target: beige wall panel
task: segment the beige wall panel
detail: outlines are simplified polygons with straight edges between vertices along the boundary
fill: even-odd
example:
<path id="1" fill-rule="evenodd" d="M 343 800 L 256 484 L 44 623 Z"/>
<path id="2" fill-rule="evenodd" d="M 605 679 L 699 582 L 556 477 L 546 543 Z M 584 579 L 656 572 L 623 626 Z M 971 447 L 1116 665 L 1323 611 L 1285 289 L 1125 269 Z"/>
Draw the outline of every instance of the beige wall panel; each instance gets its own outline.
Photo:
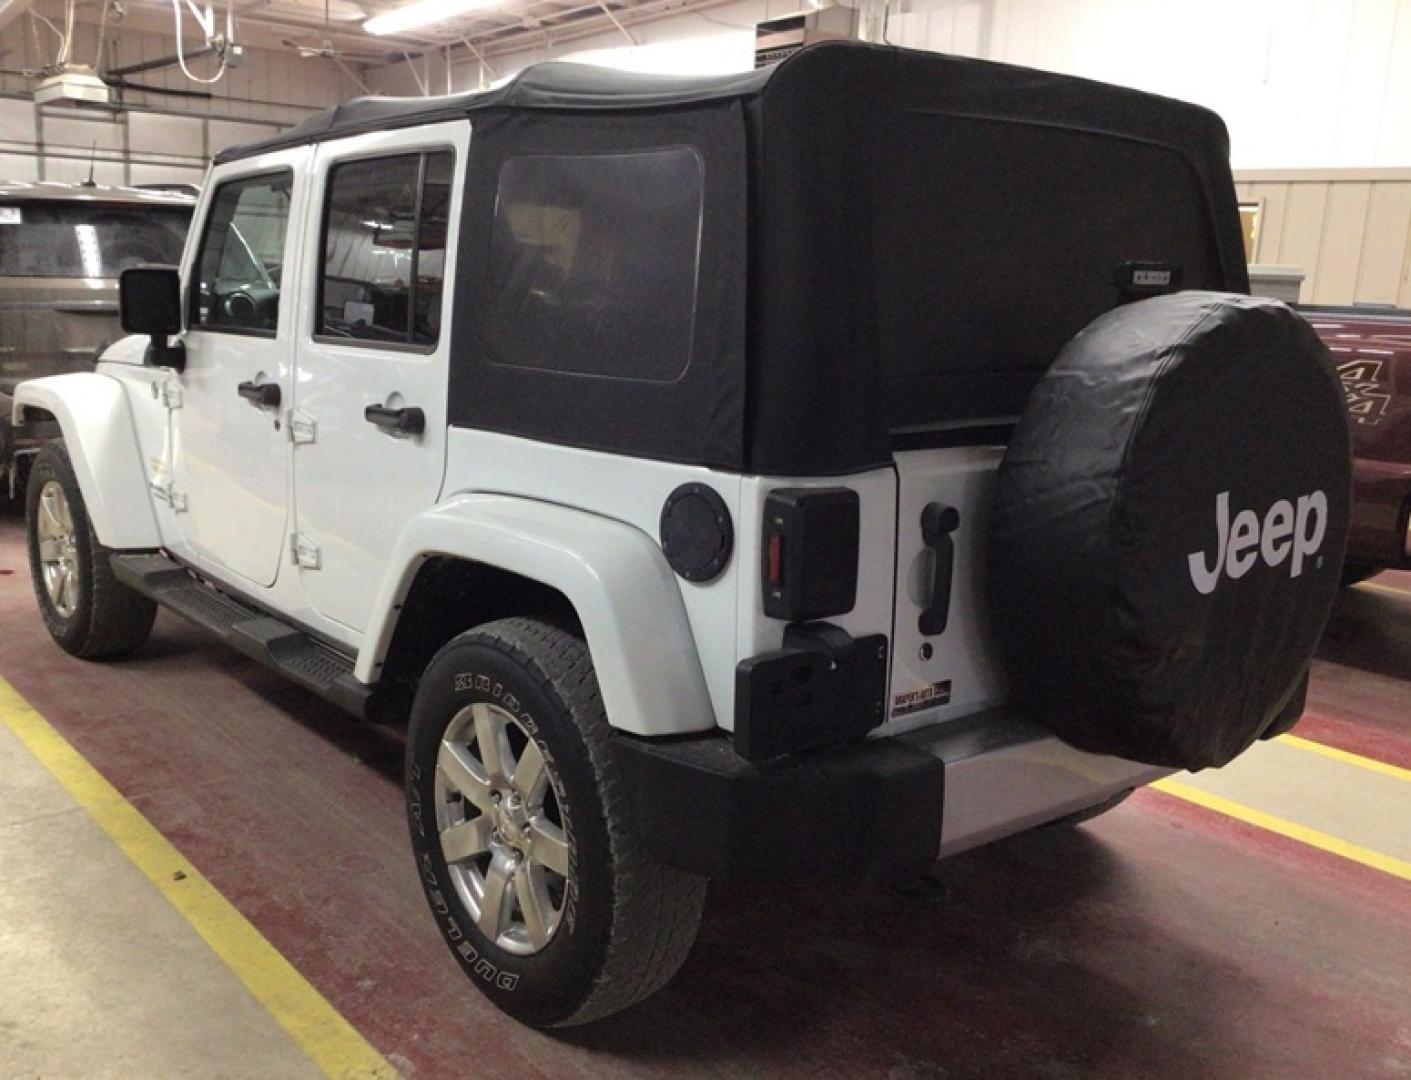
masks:
<path id="1" fill-rule="evenodd" d="M 1263 203 L 1263 209 L 1257 242 L 1256 261 L 1266 263 L 1279 263 L 1278 254 L 1284 229 L 1290 185 L 1278 183 L 1251 185 Z"/>
<path id="2" fill-rule="evenodd" d="M 1283 224 L 1283 229 L 1274 263 L 1300 266 L 1306 274 L 1302 294 L 1305 301 L 1315 295 L 1317 269 L 1328 196 L 1328 184 L 1314 183 L 1290 184 Z"/>
<path id="3" fill-rule="evenodd" d="M 1386 183 L 1373 185 L 1354 300 L 1388 303 L 1396 302 L 1403 282 L 1402 278 L 1411 244 L 1411 183 Z"/>
<path id="4" fill-rule="evenodd" d="M 1326 212 L 1318 254 L 1316 280 L 1307 293 L 1316 303 L 1349 304 L 1354 300 L 1371 196 L 1371 185 L 1367 183 L 1339 183 L 1329 185 Z"/>

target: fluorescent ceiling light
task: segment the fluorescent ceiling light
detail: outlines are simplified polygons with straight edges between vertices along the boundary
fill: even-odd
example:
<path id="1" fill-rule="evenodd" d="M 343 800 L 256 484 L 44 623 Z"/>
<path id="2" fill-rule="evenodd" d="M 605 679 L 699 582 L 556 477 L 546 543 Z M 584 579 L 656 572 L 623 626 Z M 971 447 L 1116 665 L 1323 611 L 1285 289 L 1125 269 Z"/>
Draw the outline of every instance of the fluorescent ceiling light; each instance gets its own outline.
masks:
<path id="1" fill-rule="evenodd" d="M 379 35 L 394 34 L 452 18 L 479 9 L 494 6 L 500 0 L 417 0 L 393 11 L 375 16 L 364 22 L 362 28 L 369 33 Z"/>

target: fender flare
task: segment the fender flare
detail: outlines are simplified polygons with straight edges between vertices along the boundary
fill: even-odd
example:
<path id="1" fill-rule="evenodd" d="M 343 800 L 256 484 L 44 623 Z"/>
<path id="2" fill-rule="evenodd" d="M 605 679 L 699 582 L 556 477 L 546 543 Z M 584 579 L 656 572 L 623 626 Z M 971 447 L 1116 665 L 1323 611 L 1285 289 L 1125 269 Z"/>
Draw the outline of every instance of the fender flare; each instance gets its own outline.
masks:
<path id="1" fill-rule="evenodd" d="M 558 589 L 573 604 L 582 625 L 611 726 L 639 735 L 669 735 L 712 730 L 716 722 L 679 585 L 656 543 L 639 529 L 625 523 L 561 505 L 505 495 L 463 493 L 414 518 L 402 529 L 373 607 L 374 617 L 358 657 L 355 675 L 363 682 L 374 682 L 393 635 L 401 606 L 425 558 L 440 556 L 459 558 L 498 568 Z"/>
<path id="2" fill-rule="evenodd" d="M 27 407 L 46 410 L 57 419 L 76 475 L 90 521 L 102 545 L 115 549 L 159 548 L 161 541 L 150 498 L 130 406 L 122 383 L 108 375 L 84 372 L 45 377 L 20 383 L 14 391 L 13 420 L 16 425 L 23 424 Z"/>

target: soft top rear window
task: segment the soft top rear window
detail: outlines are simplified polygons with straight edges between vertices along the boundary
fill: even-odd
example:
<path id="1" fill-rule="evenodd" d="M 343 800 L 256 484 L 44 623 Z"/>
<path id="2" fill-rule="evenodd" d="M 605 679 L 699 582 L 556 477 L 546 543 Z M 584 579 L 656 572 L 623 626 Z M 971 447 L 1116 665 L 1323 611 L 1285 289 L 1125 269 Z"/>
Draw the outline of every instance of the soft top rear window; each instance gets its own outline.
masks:
<path id="1" fill-rule="evenodd" d="M 879 349 L 889 427 L 909 431 L 1018 414 L 1033 385 L 1071 336 L 1119 302 L 1116 275 L 1124 263 L 1149 261 L 1179 267 L 1184 288 L 1225 288 L 1205 193 L 1192 166 L 1175 150 L 1131 139 L 1066 127 L 915 112 L 902 113 L 892 140 L 898 159 L 876 168 L 878 229 L 876 254 Z"/>
<path id="2" fill-rule="evenodd" d="M 191 215 L 191 208 L 135 204 L 107 204 L 75 201 L 53 202 L 27 201 L 0 211 L 0 277 L 116 278 L 124 268 L 141 263 L 175 264 L 179 262 Z"/>

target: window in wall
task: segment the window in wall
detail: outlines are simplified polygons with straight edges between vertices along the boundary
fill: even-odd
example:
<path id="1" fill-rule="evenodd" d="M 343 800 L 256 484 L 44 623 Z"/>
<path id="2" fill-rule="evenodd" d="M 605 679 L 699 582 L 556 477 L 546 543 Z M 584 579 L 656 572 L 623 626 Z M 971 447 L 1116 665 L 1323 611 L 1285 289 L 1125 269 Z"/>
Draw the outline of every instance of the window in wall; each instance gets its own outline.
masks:
<path id="1" fill-rule="evenodd" d="M 1241 201 L 1239 205 L 1239 212 L 1247 264 L 1254 262 L 1262 216 L 1262 201 Z"/>
<path id="2" fill-rule="evenodd" d="M 330 168 L 326 200 L 324 252 L 317 333 L 330 338 L 398 344 L 435 345 L 440 325 L 453 158 L 449 151 L 411 154 L 347 162 Z"/>
<path id="3" fill-rule="evenodd" d="M 549 154 L 514 156 L 505 161 L 500 172 L 490 251 L 487 333 L 491 362 L 563 373 L 672 382 L 683 376 L 691 357 L 701 237 L 703 172 L 700 156 L 689 147 L 606 154 Z"/>
<path id="4" fill-rule="evenodd" d="M 221 185 L 216 191 L 204 227 L 200 249 L 198 285 L 191 298 L 193 327 L 234 332 L 272 335 L 277 330 L 280 302 L 280 282 L 293 176 L 289 171 L 233 180 Z"/>

